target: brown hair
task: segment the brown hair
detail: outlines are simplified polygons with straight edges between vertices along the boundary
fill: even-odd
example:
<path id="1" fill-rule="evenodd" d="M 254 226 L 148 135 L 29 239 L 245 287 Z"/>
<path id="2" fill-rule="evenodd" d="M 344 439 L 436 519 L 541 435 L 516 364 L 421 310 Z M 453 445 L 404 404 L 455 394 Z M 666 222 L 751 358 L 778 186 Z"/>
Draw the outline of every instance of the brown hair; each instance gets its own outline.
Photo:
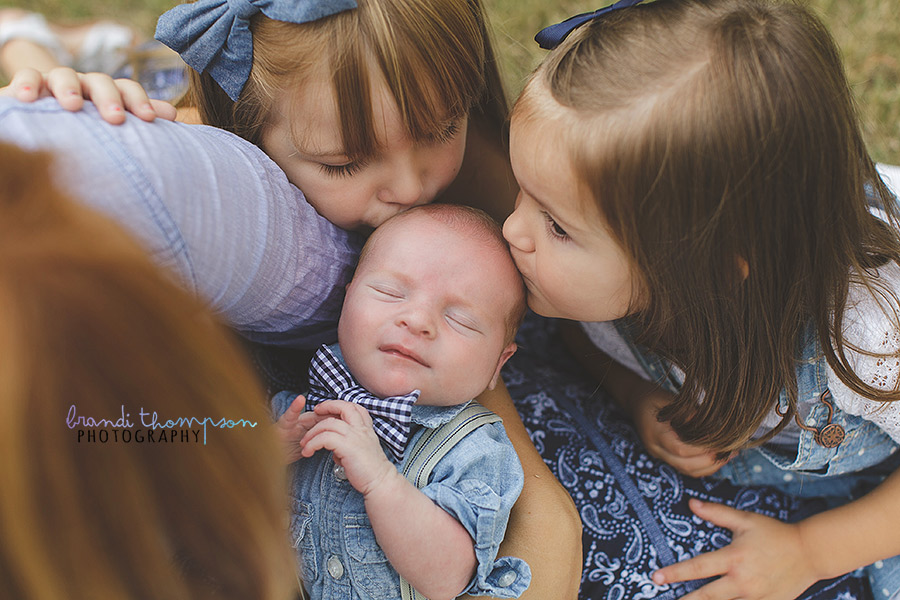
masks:
<path id="1" fill-rule="evenodd" d="M 469 206 L 441 203 L 434 203 L 414 207 L 392 217 L 373 232 L 362 249 L 358 265 L 362 264 L 379 238 L 389 232 L 392 227 L 411 217 L 426 216 L 454 230 L 462 233 L 473 239 L 473 242 L 493 246 L 504 255 L 514 269 L 514 263 L 499 223 L 483 210 Z M 514 305 L 506 318 L 506 344 L 512 342 L 524 318 L 527 306 L 526 301 L 526 289 L 522 280 Z"/>
<path id="2" fill-rule="evenodd" d="M 347 154 L 354 159 L 370 157 L 377 149 L 369 76 L 371 60 L 376 61 L 414 141 L 434 138 L 443 133 L 449 121 L 474 110 L 499 129 L 507 115 L 507 105 L 480 0 L 359 0 L 358 7 L 311 23 L 297 24 L 275 21 L 260 14 L 251 19 L 254 58 L 250 77 L 236 103 L 206 74 L 191 73 L 191 96 L 188 101 L 196 105 L 204 122 L 233 132 L 258 145 L 278 93 L 302 84 L 305 78 L 319 74 L 330 74 L 342 129 L 342 138 Z"/>
<path id="3" fill-rule="evenodd" d="M 802 6 L 757 0 L 656 2 L 614 12 L 576 30 L 539 68 L 515 110 L 515 118 L 532 118 L 555 105 L 578 174 L 637 273 L 633 321 L 639 342 L 684 369 L 684 388 L 658 417 L 669 422 L 684 441 L 726 452 L 745 446 L 785 389 L 791 406 L 781 426 L 797 412 L 796 362 L 805 326 L 814 325 L 829 365 L 851 390 L 873 400 L 896 400 L 900 392 L 873 389 L 855 374 L 843 350 L 842 323 L 851 279 L 871 291 L 897 326 L 897 298 L 870 270 L 900 257 L 895 203 L 876 172 L 861 137 L 855 108 L 837 48 L 822 23 Z M 887 214 L 888 225 L 868 213 L 867 187 L 875 203 Z M 745 279 L 738 264 L 746 260 L 749 272 Z"/>
<path id="4" fill-rule="evenodd" d="M 295 594 L 296 580 L 285 524 L 286 483 L 279 450 L 269 431 L 262 390 L 231 336 L 214 321 L 205 307 L 156 269 L 143 250 L 112 221 L 66 199 L 51 185 L 50 155 L 26 153 L 12 146 L 0 145 L 0 353 L 0 453 L 3 457 L 0 488 L 0 587 L 16 598 L 249 598 L 286 599 Z M 224 429 L 207 425 L 205 445 L 193 435 L 166 443 L 150 443 L 138 411 L 157 412 L 160 423 L 182 417 L 245 420 L 259 426 Z M 115 420 L 127 414 L 133 429 L 93 428 L 94 441 L 69 426 L 73 410 L 77 426 L 91 425 L 82 418 Z"/>

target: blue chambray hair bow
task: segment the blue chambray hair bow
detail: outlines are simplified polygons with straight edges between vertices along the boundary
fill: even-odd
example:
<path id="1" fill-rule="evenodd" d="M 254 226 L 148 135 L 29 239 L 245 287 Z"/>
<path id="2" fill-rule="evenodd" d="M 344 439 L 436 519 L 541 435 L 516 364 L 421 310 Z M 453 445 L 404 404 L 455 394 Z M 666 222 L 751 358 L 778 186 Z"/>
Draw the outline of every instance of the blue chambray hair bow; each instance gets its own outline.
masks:
<path id="1" fill-rule="evenodd" d="M 552 50 L 557 46 L 575 29 L 593 19 L 618 9 L 633 6 L 644 0 L 620 0 L 611 5 L 592 12 L 580 14 L 569 18 L 559 23 L 546 27 L 536 34 L 534 39 L 543 49 Z"/>
<path id="2" fill-rule="evenodd" d="M 307 23 L 356 7 L 356 0 L 200 0 L 176 6 L 159 17 L 155 38 L 180 54 L 185 63 L 198 72 L 207 71 L 232 100 L 236 101 L 248 78 L 252 65 L 253 49 L 252 35 L 249 29 L 249 18 L 260 12 L 274 20 L 296 23 Z"/>
<path id="3" fill-rule="evenodd" d="M 306 410 L 311 410 L 322 401 L 337 399 L 352 402 L 366 408 L 373 420 L 373 427 L 376 433 L 387 445 L 396 461 L 401 462 L 409 436 L 412 408 L 419 396 L 420 390 L 415 390 L 407 395 L 379 398 L 361 386 L 350 373 L 342 361 L 326 346 L 322 346 L 313 357 L 310 367 L 310 388 L 306 400 Z"/>

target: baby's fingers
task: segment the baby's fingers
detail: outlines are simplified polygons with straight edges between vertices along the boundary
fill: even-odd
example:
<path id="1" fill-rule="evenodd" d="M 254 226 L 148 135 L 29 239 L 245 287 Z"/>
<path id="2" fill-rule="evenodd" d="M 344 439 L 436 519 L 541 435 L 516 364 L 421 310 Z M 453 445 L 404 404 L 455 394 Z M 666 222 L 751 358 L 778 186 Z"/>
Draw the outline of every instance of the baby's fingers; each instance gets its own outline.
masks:
<path id="1" fill-rule="evenodd" d="M 322 420 L 333 418 L 328 416 L 322 416 L 310 411 L 305 411 L 296 418 L 297 425 L 307 430 L 311 429 Z"/>
<path id="2" fill-rule="evenodd" d="M 300 444 L 303 449 L 303 456 L 310 456 L 316 451 L 323 448 L 334 450 L 334 439 L 337 437 L 341 438 L 346 437 L 350 430 L 350 426 L 339 418 L 313 413 L 304 413 L 305 416 L 311 414 L 318 420 L 309 429 L 300 441 Z"/>
<path id="3" fill-rule="evenodd" d="M 296 418 L 299 414 L 303 412 L 305 408 L 306 400 L 303 395 L 297 395 L 287 409 L 284 414 L 285 416 L 289 415 L 293 418 Z"/>
<path id="4" fill-rule="evenodd" d="M 347 439 L 346 432 L 334 429 L 324 428 L 319 428 L 319 424 L 308 432 L 301 441 L 302 453 L 303 457 L 309 457 L 319 450 L 324 449 L 334 451 L 342 447 L 342 443 Z M 328 421 L 339 421 L 336 419 L 328 419 Z"/>
<path id="5" fill-rule="evenodd" d="M 340 400 L 329 400 L 316 405 L 314 409 L 315 413 L 322 416 L 331 416 L 336 417 L 355 427 L 372 427 L 372 421 L 371 417 L 366 409 L 359 405 L 351 402 Z"/>

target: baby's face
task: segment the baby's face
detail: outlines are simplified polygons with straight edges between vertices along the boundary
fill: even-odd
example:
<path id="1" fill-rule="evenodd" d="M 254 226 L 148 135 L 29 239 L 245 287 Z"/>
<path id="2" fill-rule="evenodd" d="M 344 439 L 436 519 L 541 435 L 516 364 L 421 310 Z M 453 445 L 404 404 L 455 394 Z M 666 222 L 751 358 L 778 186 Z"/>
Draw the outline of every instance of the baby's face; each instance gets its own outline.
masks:
<path id="1" fill-rule="evenodd" d="M 339 342 L 349 369 L 363 386 L 380 397 L 404 394 L 416 389 L 421 390 L 419 405 L 449 406 L 470 400 L 495 383 L 501 366 L 513 353 L 515 345 L 507 342 L 507 319 L 521 295 L 522 282 L 512 262 L 499 247 L 474 240 L 471 235 L 456 231 L 426 215 L 411 215 L 376 232 L 379 237 L 365 257 L 348 289 L 339 326 Z"/>

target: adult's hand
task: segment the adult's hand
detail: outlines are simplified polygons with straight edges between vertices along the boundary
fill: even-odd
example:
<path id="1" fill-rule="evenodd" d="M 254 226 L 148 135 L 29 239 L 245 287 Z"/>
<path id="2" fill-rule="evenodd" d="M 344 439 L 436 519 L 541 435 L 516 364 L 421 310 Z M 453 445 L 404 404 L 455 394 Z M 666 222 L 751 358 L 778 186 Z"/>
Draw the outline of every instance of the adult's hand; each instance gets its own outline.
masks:
<path id="1" fill-rule="evenodd" d="M 15 73 L 9 85 L 0 89 L 0 96 L 13 97 L 24 102 L 33 102 L 41 97 L 54 96 L 62 107 L 71 111 L 81 110 L 85 99 L 91 100 L 97 107 L 104 120 L 112 124 L 124 123 L 127 111 L 146 121 L 154 121 L 157 117 L 169 120 L 175 120 L 176 108 L 166 101 L 150 99 L 144 89 L 138 82 L 125 78 L 115 79 L 103 73 L 79 73 L 68 67 L 55 67 L 45 74 L 33 68 L 24 68 Z"/>

